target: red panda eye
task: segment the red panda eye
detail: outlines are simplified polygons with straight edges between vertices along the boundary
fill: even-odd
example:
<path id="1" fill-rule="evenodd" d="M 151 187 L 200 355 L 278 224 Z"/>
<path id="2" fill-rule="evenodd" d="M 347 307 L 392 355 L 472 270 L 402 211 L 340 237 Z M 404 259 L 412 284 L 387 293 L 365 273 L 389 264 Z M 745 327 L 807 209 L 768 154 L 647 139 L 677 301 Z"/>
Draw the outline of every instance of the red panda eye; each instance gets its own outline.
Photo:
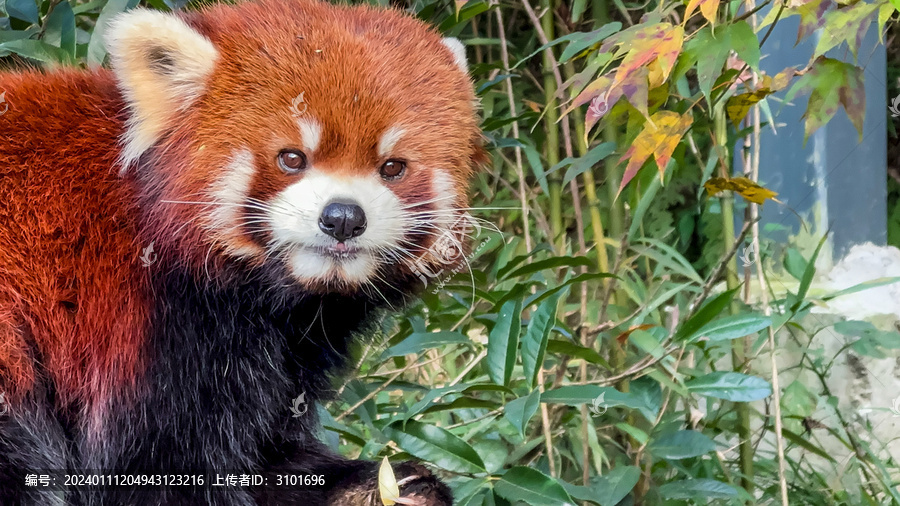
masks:
<path id="1" fill-rule="evenodd" d="M 383 178 L 387 180 L 395 180 L 400 178 L 405 173 L 406 167 L 406 162 L 398 160 L 389 160 L 383 164 L 380 169 L 380 173 Z"/>
<path id="2" fill-rule="evenodd" d="M 279 166 L 283 171 L 289 174 L 294 174 L 306 168 L 307 162 L 306 156 L 302 152 L 295 150 L 284 150 L 279 153 L 277 158 Z"/>

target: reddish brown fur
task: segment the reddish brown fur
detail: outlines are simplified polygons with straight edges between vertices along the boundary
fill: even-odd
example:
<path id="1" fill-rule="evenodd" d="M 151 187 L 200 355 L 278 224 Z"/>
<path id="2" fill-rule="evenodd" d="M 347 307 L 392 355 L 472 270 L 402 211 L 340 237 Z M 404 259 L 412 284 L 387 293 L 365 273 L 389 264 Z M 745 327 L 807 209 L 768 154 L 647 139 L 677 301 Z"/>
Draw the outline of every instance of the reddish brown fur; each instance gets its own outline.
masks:
<path id="1" fill-rule="evenodd" d="M 213 41 L 222 55 L 203 98 L 178 117 L 177 125 L 154 151 L 162 157 L 152 172 L 119 179 L 116 163 L 125 117 L 124 104 L 109 70 L 0 74 L 0 91 L 5 91 L 10 110 L 0 117 L 0 305 L 0 390 L 14 398 L 28 391 L 39 371 L 31 361 L 36 358 L 57 386 L 61 404 L 84 410 L 89 420 L 100 420 L 108 396 L 132 383 L 141 370 L 141 349 L 150 298 L 146 272 L 139 260 L 143 248 L 153 241 L 160 255 L 174 256 L 197 270 L 214 269 L 224 261 L 210 243 L 197 217 L 199 206 L 164 204 L 164 200 L 196 200 L 215 180 L 237 148 L 251 147 L 257 159 L 270 162 L 259 167 L 252 194 L 270 196 L 292 181 L 273 165 L 277 152 L 288 145 L 303 146 L 289 104 L 301 91 L 308 106 L 307 114 L 323 123 L 322 146 L 312 161 L 318 169 L 357 174 L 378 169 L 377 142 L 384 129 L 401 123 L 408 131 L 394 151 L 409 158 L 409 176 L 394 186 L 399 197 L 408 202 L 430 197 L 429 171 L 447 169 L 459 187 L 457 206 L 466 205 L 465 187 L 480 153 L 472 86 L 452 61 L 438 34 L 398 11 L 389 14 L 364 7 L 333 8 L 306 1 L 268 0 L 239 7 L 215 7 L 187 15 L 188 22 Z M 138 208 L 149 217 L 147 228 L 138 225 Z M 414 67 L 431 71 L 416 74 L 395 70 Z M 395 45 L 371 44 L 372 37 Z"/>
<path id="2" fill-rule="evenodd" d="M 145 322 L 144 280 L 139 265 L 140 249 L 136 241 L 131 191 L 114 176 L 115 149 L 97 148 L 115 146 L 122 129 L 121 103 L 109 72 L 87 73 L 71 71 L 45 75 L 34 72 L 0 76 L 0 89 L 5 90 L 10 109 L 0 119 L 0 274 L 0 387 L 14 400 L 30 388 L 37 372 L 28 353 L 32 352 L 57 386 L 62 406 L 82 406 L 97 416 L 111 389 L 130 384 L 138 365 L 141 330 Z"/>

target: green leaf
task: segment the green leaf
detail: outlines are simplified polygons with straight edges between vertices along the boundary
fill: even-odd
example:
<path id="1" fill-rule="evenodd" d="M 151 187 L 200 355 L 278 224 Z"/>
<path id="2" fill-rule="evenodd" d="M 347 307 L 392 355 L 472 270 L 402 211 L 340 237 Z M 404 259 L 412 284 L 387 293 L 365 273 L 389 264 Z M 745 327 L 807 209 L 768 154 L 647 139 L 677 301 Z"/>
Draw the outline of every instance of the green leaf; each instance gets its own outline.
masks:
<path id="1" fill-rule="evenodd" d="M 712 26 L 707 26 L 703 28 L 687 43 L 685 52 L 690 60 L 696 62 L 699 88 L 708 101 L 712 103 L 712 86 L 723 73 L 723 68 L 732 49 L 755 71 L 759 72 L 760 50 L 758 39 L 749 24 L 742 20 L 723 27 L 717 27 L 714 31 Z"/>
<path id="2" fill-rule="evenodd" d="M 853 56 L 857 58 L 859 46 L 874 20 L 880 7 L 878 3 L 858 2 L 847 7 L 830 11 L 825 14 L 824 26 L 818 41 L 813 57 L 823 55 L 828 51 L 842 43 L 846 42 Z"/>
<path id="3" fill-rule="evenodd" d="M 541 396 L 541 402 L 548 403 L 564 404 L 572 406 L 579 406 L 591 402 L 602 395 L 608 405 L 612 405 L 616 402 L 613 398 L 612 392 L 618 394 L 625 395 L 610 387 L 603 387 L 596 385 L 569 385 L 545 391 Z"/>
<path id="4" fill-rule="evenodd" d="M 499 481 L 494 484 L 494 490 L 496 494 L 514 503 L 521 501 L 533 506 L 575 506 L 572 499 L 562 486 L 554 479 L 533 468 L 518 466 L 507 471 Z"/>
<path id="5" fill-rule="evenodd" d="M 732 301 L 739 288 L 736 288 L 717 295 L 708 301 L 688 320 L 684 322 L 673 338 L 673 342 L 679 342 L 697 335 L 699 331 L 711 321 L 729 305 Z"/>
<path id="6" fill-rule="evenodd" d="M 648 448 L 653 455 L 660 458 L 672 460 L 677 460 L 695 457 L 716 451 L 716 445 L 714 441 L 707 436 L 699 432 L 691 430 L 682 430 L 670 434 L 664 435 L 651 442 Z"/>
<path id="7" fill-rule="evenodd" d="M 701 338 L 705 338 L 711 341 L 720 341 L 729 340 L 757 333 L 762 330 L 771 326 L 772 320 L 768 317 L 751 313 L 746 313 L 722 318 L 711 322 L 692 335 L 687 338 L 687 342 L 692 342 L 697 339 Z"/>
<path id="8" fill-rule="evenodd" d="M 439 28 L 440 32 L 448 32 L 453 28 L 467 21 L 473 17 L 486 11 L 490 8 L 488 2 L 480 1 L 470 1 L 463 6 L 459 11 L 457 17 L 451 16 L 447 17 L 441 24 Z"/>
<path id="9" fill-rule="evenodd" d="M 807 441 L 805 437 L 786 429 L 782 428 L 782 434 L 785 439 L 831 462 L 836 462 L 833 456 L 828 453 L 817 446 Z M 774 427 L 771 428 L 774 432 Z"/>
<path id="10" fill-rule="evenodd" d="M 632 437 L 640 444 L 646 444 L 649 440 L 649 435 L 642 430 L 634 426 L 624 423 L 619 422 L 614 425 L 614 426 Z"/>
<path id="11" fill-rule="evenodd" d="M 481 95 L 488 90 L 493 86 L 505 80 L 516 76 L 512 74 L 501 74 L 492 79 L 486 81 L 478 86 L 476 90 L 476 94 Z M 510 119 L 510 121 L 514 121 L 514 119 Z"/>
<path id="12" fill-rule="evenodd" d="M 803 274 L 807 267 L 807 262 L 797 250 L 793 248 L 787 250 L 783 264 L 787 272 L 793 277 L 799 281 L 803 278 Z"/>
<path id="13" fill-rule="evenodd" d="M 565 35 L 564 35 L 541 46 L 523 58 L 519 60 L 516 64 L 511 67 L 511 70 L 515 69 L 546 49 L 568 41 L 576 40 L 584 36 L 584 32 L 577 32 Z M 621 27 L 620 23 L 616 22 L 610 24 L 617 24 Z"/>
<path id="14" fill-rule="evenodd" d="M 569 182 L 585 172 L 592 169 L 598 163 L 612 154 L 617 148 L 616 143 L 612 142 L 605 142 L 596 146 L 583 156 L 575 159 L 566 172 L 562 182 L 563 186 L 567 186 Z"/>
<path id="15" fill-rule="evenodd" d="M 518 297 L 504 303 L 501 307 L 495 324 L 489 335 L 486 362 L 490 379 L 500 385 L 508 385 L 516 362 L 521 325 L 522 300 Z"/>
<path id="16" fill-rule="evenodd" d="M 640 478 L 640 469 L 634 466 L 617 466 L 609 471 L 606 475 L 595 478 L 595 483 L 591 488 L 595 492 L 593 500 L 597 501 L 603 506 L 615 506 L 627 496 L 634 488 Z"/>
<path id="17" fill-rule="evenodd" d="M 695 394 L 737 402 L 749 402 L 764 399 L 772 394 L 771 385 L 764 379 L 735 372 L 713 372 L 686 382 L 687 389 Z"/>
<path id="18" fill-rule="evenodd" d="M 550 339 L 548 342 L 547 351 L 555 355 L 566 355 L 582 359 L 594 364 L 597 364 L 609 368 L 609 364 L 597 351 L 592 348 L 583 347 L 569 341 L 557 339 Z"/>
<path id="19" fill-rule="evenodd" d="M 5 7 L 9 17 L 35 24 L 40 22 L 38 7 L 34 0 L 6 0 Z"/>
<path id="20" fill-rule="evenodd" d="M 559 256 L 537 261 L 519 268 L 503 277 L 502 279 L 518 278 L 548 269 L 557 269 L 561 267 L 590 267 L 596 264 L 586 257 L 580 256 L 571 257 L 565 256 Z"/>
<path id="21" fill-rule="evenodd" d="M 819 242 L 812 256 L 808 262 L 799 286 L 797 296 L 798 301 L 792 309 L 792 310 L 796 310 L 805 298 L 812 283 L 816 269 L 815 265 L 819 254 L 827 239 L 827 235 L 826 233 Z"/>
<path id="22" fill-rule="evenodd" d="M 529 296 L 523 306 L 528 307 L 539 304 L 556 293 L 563 291 L 572 285 L 603 278 L 617 278 L 617 276 L 607 273 L 584 273 L 576 276 L 555 287 L 540 293 Z"/>
<path id="23" fill-rule="evenodd" d="M 24 30 L 4 30 L 0 29 L 0 44 L 15 40 L 28 39 L 39 32 L 40 28 L 35 25 Z M 2 53 L 0 56 L 4 56 Z"/>
<path id="24" fill-rule="evenodd" d="M 717 498 L 725 499 L 738 497 L 738 491 L 733 487 L 725 483 L 709 479 L 689 479 L 682 481 L 667 483 L 659 487 L 659 493 L 664 497 L 668 499 L 684 499 Z"/>
<path id="25" fill-rule="evenodd" d="M 567 38 L 570 42 L 562 53 L 559 58 L 559 63 L 565 63 L 574 56 L 580 53 L 591 46 L 600 42 L 611 35 L 619 31 L 622 26 L 620 22 L 613 22 L 602 25 L 599 29 L 590 32 L 581 32 L 570 35 L 574 36 Z"/>
<path id="26" fill-rule="evenodd" d="M 721 28 L 715 35 L 711 26 L 706 26 L 687 42 L 685 52 L 696 63 L 698 84 L 701 91 L 711 104 L 712 86 L 721 73 L 731 49 L 727 35 Z"/>
<path id="27" fill-rule="evenodd" d="M 105 46 L 105 35 L 109 24 L 113 17 L 137 5 L 138 0 L 109 0 L 99 14 L 95 27 L 88 45 L 87 54 L 87 62 L 90 67 L 98 67 L 103 64 L 107 54 Z"/>
<path id="28" fill-rule="evenodd" d="M 785 96 L 785 102 L 790 102 L 800 92 L 810 92 L 805 115 L 805 131 L 804 142 L 819 128 L 827 123 L 836 114 L 839 106 L 843 106 L 849 118 L 857 130 L 861 140 L 866 100 L 864 84 L 864 73 L 863 69 L 842 61 L 820 56 L 813 63 L 805 75 L 798 79 Z"/>
<path id="29" fill-rule="evenodd" d="M 525 429 L 529 421 L 533 417 L 540 405 L 540 391 L 535 389 L 527 396 L 518 398 L 506 404 L 504 411 L 504 417 L 518 430 L 521 435 L 525 436 Z"/>
<path id="30" fill-rule="evenodd" d="M 384 351 L 381 359 L 418 353 L 430 348 L 434 348 L 450 344 L 461 344 L 470 343 L 469 338 L 458 332 L 443 331 L 439 332 L 416 332 L 409 335 L 406 339 Z"/>
<path id="31" fill-rule="evenodd" d="M 543 302 L 533 314 L 521 343 L 522 349 L 521 351 L 524 377 L 528 385 L 533 389 L 537 384 L 538 371 L 542 367 L 550 333 L 556 321 L 557 305 L 561 294 L 557 293 Z"/>
<path id="32" fill-rule="evenodd" d="M 563 404 L 575 407 L 587 404 L 593 412 L 595 406 L 601 411 L 611 407 L 624 407 L 637 410 L 648 420 L 653 421 L 658 413 L 660 407 L 651 401 L 647 396 L 621 392 L 612 387 L 602 387 L 598 385 L 569 385 L 545 391 L 541 396 L 541 403 Z"/>
<path id="33" fill-rule="evenodd" d="M 746 64 L 754 71 L 759 72 L 759 64 L 761 57 L 759 41 L 752 28 L 746 20 L 741 20 L 730 25 L 727 27 L 731 47 Z"/>
<path id="34" fill-rule="evenodd" d="M 398 447 L 410 454 L 424 461 L 449 471 L 459 473 L 485 473 L 485 466 L 481 458 L 470 445 L 445 429 L 414 420 L 410 420 L 405 423 L 395 422 L 386 428 L 385 434 L 397 443 Z"/>
<path id="35" fill-rule="evenodd" d="M 831 294 L 821 297 L 821 300 L 828 301 L 841 296 L 850 294 L 878 287 L 892 284 L 900 282 L 900 277 L 886 277 L 884 278 L 879 278 L 863 282 Z"/>
<path id="36" fill-rule="evenodd" d="M 60 2 L 53 7 L 53 9 L 47 17 L 44 24 L 44 33 L 42 40 L 47 43 L 60 48 L 69 56 L 69 61 L 73 62 L 75 57 L 76 42 L 75 35 L 75 17 L 71 5 L 67 2 Z"/>
<path id="37" fill-rule="evenodd" d="M 653 247 L 650 248 L 635 248 L 636 252 L 644 256 L 649 257 L 659 263 L 660 267 L 664 267 L 684 276 L 702 286 L 706 282 L 700 276 L 688 260 L 678 251 L 671 246 L 661 241 L 645 237 L 639 237 L 637 242 L 645 243 Z"/>
<path id="38" fill-rule="evenodd" d="M 436 399 L 451 394 L 462 392 L 470 388 L 465 384 L 461 383 L 454 385 L 445 387 L 429 389 L 422 399 L 410 406 L 401 420 L 406 421 L 417 415 L 427 408 L 429 408 Z"/>
<path id="39" fill-rule="evenodd" d="M 0 53 L 7 51 L 44 63 L 53 65 L 68 61 L 68 56 L 65 52 L 58 48 L 40 40 L 24 39 L 14 40 L 0 44 Z"/>

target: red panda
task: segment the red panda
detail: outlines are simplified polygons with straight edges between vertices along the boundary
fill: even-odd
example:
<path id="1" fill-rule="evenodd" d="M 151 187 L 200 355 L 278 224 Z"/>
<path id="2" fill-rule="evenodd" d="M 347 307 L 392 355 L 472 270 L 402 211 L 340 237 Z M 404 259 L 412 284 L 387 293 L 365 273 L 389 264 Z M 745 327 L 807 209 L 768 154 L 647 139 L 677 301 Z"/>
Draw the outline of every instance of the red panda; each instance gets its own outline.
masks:
<path id="1" fill-rule="evenodd" d="M 333 376 L 343 370 L 355 336 L 365 336 L 376 315 L 409 301 L 421 284 L 421 267 L 435 269 L 446 261 L 430 251 L 440 237 L 458 237 L 469 178 L 483 157 L 472 83 L 467 75 L 464 47 L 402 12 L 366 7 L 335 6 L 308 0 L 263 0 L 176 14 L 139 9 L 120 14 L 106 30 L 111 69 L 0 72 L 6 108 L 0 118 L 0 389 L 5 403 L 0 415 L 0 504 L 327 504 L 377 504 L 375 464 L 340 459 L 314 438 L 318 422 L 314 409 L 292 416 L 291 400 L 303 394 L 308 404 L 327 398 Z M 323 486 L 286 489 L 202 489 L 105 487 L 49 492 L 25 486 L 24 473 L 50 469 L 172 473 L 193 470 L 268 471 L 323 476 Z M 396 466 L 404 497 L 429 505 L 452 505 L 449 488 L 418 463 Z"/>

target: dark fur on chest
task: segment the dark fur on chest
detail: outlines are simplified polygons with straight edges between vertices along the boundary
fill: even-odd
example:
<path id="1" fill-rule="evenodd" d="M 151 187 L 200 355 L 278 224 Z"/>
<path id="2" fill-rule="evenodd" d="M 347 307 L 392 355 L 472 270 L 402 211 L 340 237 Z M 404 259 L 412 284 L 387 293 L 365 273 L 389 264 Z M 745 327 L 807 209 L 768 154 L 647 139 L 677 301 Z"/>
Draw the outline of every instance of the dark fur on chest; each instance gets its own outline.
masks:
<path id="1" fill-rule="evenodd" d="M 333 486 L 360 472 L 371 473 L 372 463 L 348 461 L 331 454 L 315 437 L 319 428 L 314 404 L 329 397 L 334 376 L 343 370 L 356 338 L 365 338 L 380 313 L 379 304 L 365 295 L 351 296 L 310 294 L 294 284 L 280 283 L 272 272 L 251 272 L 240 282 L 208 282 L 179 269 L 155 267 L 149 332 L 145 342 L 146 367 L 139 378 L 136 395 L 117 398 L 111 406 L 101 442 L 90 442 L 78 429 L 82 424 L 46 409 L 52 404 L 53 385 L 46 384 L 46 398 L 36 397 L 30 426 L 3 427 L 7 441 L 0 437 L 0 448 L 22 454 L 0 458 L 0 472 L 17 461 L 29 463 L 29 469 L 102 470 L 129 473 L 174 473 L 194 471 L 245 473 L 280 470 L 325 475 L 326 485 Z M 278 504 L 248 491 L 199 490 L 188 493 L 175 489 L 138 491 L 106 489 L 69 492 L 60 504 L 87 505 L 153 504 Z M 20 490 L 0 492 L 0 499 L 27 504 L 57 504 L 40 495 L 30 503 L 17 472 L 5 478 L 0 474 L 0 486 L 8 479 Z M 316 487 L 294 490 L 289 499 L 325 505 L 327 489 Z M 292 412 L 292 401 L 302 394 L 306 404 Z M 46 431 L 46 441 L 36 441 L 31 432 Z"/>
<path id="2" fill-rule="evenodd" d="M 135 406 L 122 406 L 125 414 L 113 430 L 119 444 L 109 447 L 102 466 L 128 470 L 228 470 L 246 472 L 277 467 L 285 461 L 285 450 L 319 452 L 321 444 L 313 438 L 317 428 L 314 403 L 327 397 L 334 373 L 340 371 L 349 357 L 352 339 L 370 323 L 376 306 L 364 296 L 310 295 L 295 287 L 276 288 L 262 281 L 218 284 L 197 281 L 192 275 L 174 270 L 155 284 L 160 293 L 152 315 L 147 354 L 150 363 L 143 392 Z M 291 409 L 293 399 L 304 395 L 303 416 L 295 417 Z"/>

